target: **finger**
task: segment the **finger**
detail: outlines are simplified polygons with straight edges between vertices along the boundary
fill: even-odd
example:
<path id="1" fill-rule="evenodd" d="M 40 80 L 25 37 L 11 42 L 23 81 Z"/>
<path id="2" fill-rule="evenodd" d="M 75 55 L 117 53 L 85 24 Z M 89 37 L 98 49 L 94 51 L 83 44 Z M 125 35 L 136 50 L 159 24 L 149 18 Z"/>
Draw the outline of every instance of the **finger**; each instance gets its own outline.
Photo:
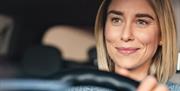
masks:
<path id="1" fill-rule="evenodd" d="M 149 76 L 143 80 L 137 90 L 138 91 L 153 91 L 154 87 L 155 89 L 158 84 L 156 79 L 152 76 Z"/>
<path id="2" fill-rule="evenodd" d="M 159 85 L 153 90 L 156 91 L 169 91 L 167 87 L 164 85 Z"/>

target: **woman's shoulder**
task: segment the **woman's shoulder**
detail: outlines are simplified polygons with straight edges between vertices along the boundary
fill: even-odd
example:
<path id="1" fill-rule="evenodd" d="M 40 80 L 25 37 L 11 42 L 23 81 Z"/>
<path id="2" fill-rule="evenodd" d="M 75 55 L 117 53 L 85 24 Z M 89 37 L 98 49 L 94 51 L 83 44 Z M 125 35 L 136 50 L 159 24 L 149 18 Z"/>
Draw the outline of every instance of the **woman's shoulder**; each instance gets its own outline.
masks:
<path id="1" fill-rule="evenodd" d="M 170 91 L 180 91 L 180 84 L 177 84 L 170 81 L 169 82 L 168 80 L 167 85 Z"/>

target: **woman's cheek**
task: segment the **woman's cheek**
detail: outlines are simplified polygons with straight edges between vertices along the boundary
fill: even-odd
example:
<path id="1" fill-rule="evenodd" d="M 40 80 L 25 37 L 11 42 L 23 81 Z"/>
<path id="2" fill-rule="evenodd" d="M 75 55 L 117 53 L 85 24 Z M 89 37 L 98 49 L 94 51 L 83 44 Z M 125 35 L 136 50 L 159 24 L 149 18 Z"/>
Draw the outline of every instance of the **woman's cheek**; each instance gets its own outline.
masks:
<path id="1" fill-rule="evenodd" d="M 159 39 L 157 35 L 158 34 L 152 33 L 144 33 L 140 32 L 142 33 L 135 34 L 137 40 L 145 47 L 149 49 L 149 47 L 151 51 L 152 50 L 156 49 L 156 47 L 158 44 Z"/>
<path id="2" fill-rule="evenodd" d="M 144 44 L 148 44 L 151 43 L 152 40 L 154 40 L 154 36 L 152 34 L 148 33 L 137 33 L 139 34 L 135 34 L 137 39 Z"/>
<path id="3" fill-rule="evenodd" d="M 119 32 L 116 30 L 112 28 L 113 29 L 108 29 L 108 27 L 105 31 L 105 40 L 109 42 L 115 42 L 115 41 L 120 39 Z"/>
<path id="4" fill-rule="evenodd" d="M 107 30 L 105 30 L 105 40 L 108 41 L 112 41 L 112 37 L 114 37 L 110 34 L 112 33 Z"/>

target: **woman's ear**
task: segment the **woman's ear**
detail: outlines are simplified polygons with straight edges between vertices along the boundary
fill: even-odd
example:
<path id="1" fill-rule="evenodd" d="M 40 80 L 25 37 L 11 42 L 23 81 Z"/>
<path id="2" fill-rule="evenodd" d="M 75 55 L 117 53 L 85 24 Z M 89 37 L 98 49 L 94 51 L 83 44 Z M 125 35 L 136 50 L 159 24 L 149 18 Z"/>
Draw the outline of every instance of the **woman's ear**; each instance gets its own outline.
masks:
<path id="1" fill-rule="evenodd" d="M 162 36 L 161 38 L 162 35 L 160 33 L 159 42 L 159 46 L 162 46 L 163 45 Z"/>
<path id="2" fill-rule="evenodd" d="M 163 44 L 162 40 L 159 41 L 159 46 L 162 46 Z"/>

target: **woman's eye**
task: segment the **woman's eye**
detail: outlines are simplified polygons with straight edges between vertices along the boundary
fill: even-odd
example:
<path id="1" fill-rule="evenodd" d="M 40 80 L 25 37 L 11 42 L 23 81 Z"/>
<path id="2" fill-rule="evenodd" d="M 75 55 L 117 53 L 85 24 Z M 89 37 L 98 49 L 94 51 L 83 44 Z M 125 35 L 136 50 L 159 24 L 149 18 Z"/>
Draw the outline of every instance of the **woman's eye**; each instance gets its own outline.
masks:
<path id="1" fill-rule="evenodd" d="M 144 27 L 150 24 L 149 23 L 149 22 L 145 20 L 140 19 L 136 21 L 136 24 L 140 27 Z"/>
<path id="2" fill-rule="evenodd" d="M 112 24 L 114 25 L 118 25 L 122 23 L 122 19 L 118 17 L 113 17 L 111 20 Z"/>

